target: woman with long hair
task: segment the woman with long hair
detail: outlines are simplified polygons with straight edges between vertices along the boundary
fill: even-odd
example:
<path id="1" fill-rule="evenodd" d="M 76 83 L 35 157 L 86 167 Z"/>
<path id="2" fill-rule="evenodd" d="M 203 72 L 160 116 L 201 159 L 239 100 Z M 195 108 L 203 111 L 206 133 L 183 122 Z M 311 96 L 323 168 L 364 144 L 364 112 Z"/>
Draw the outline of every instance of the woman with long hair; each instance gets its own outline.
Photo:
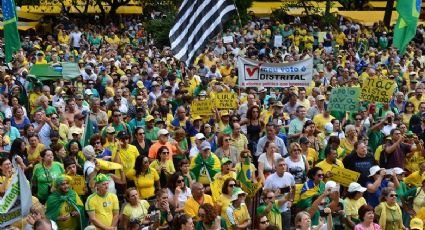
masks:
<path id="1" fill-rule="evenodd" d="M 48 149 L 44 149 L 40 154 L 41 159 L 39 164 L 35 165 L 32 179 L 33 184 L 37 187 L 37 197 L 39 198 L 40 202 L 44 203 L 47 199 L 53 185 L 54 180 L 60 175 L 66 173 L 61 163 L 54 161 L 54 154 L 52 150 Z"/>
<path id="2" fill-rule="evenodd" d="M 99 134 L 95 134 L 90 138 L 89 143 L 89 144 L 93 146 L 96 153 L 96 158 L 101 159 L 108 161 L 112 161 L 115 159 L 112 159 L 112 152 L 110 149 L 106 148 L 104 148 L 104 144 L 106 143 L 105 138 L 104 138 Z"/>
<path id="3" fill-rule="evenodd" d="M 224 216 L 226 213 L 227 208 L 231 202 L 233 188 L 236 186 L 237 186 L 237 181 L 233 178 L 227 178 L 224 182 L 222 187 L 220 196 L 218 200 L 216 202 L 216 206 L 218 213 L 222 216 Z"/>
<path id="4" fill-rule="evenodd" d="M 218 147 L 215 152 L 216 155 L 221 159 L 224 157 L 226 157 L 232 160 L 232 166 L 236 164 L 237 162 L 237 157 L 238 151 L 235 147 L 230 144 L 231 138 L 229 134 L 220 134 L 218 137 Z"/>
<path id="5" fill-rule="evenodd" d="M 13 162 L 13 160 L 16 160 L 16 163 L 20 166 L 22 170 L 24 170 L 27 179 L 31 179 L 32 172 L 34 165 L 34 163 L 30 163 L 27 157 L 27 152 L 26 143 L 20 138 L 16 138 L 18 139 L 15 139 L 11 146 L 10 152 L 9 153 L 9 157 L 8 157 L 11 162 Z"/>
<path id="6" fill-rule="evenodd" d="M 301 184 L 305 181 L 306 177 L 306 173 L 307 173 L 309 169 L 309 165 L 307 159 L 303 156 L 301 146 L 297 143 L 291 143 L 289 147 L 289 156 L 285 158 L 285 163 L 287 164 L 288 170 L 294 177 L 296 185 L 297 184 Z"/>
<path id="7" fill-rule="evenodd" d="M 190 188 L 186 186 L 183 175 L 180 171 L 177 172 L 170 176 L 168 183 L 168 189 L 169 203 L 174 207 L 176 212 L 182 212 L 185 204 L 188 199 L 188 198 L 192 196 Z"/>
<path id="8" fill-rule="evenodd" d="M 240 123 L 241 127 L 242 126 L 246 125 L 247 131 L 248 146 L 249 150 L 253 153 L 256 153 L 257 151 L 256 147 L 260 137 L 263 132 L 265 127 L 265 123 L 260 119 L 261 110 L 259 106 L 258 105 L 254 105 L 247 109 L 246 119 L 242 120 Z"/>
<path id="9" fill-rule="evenodd" d="M 138 192 L 136 188 L 132 187 L 127 189 L 125 195 L 126 203 L 123 209 L 121 217 L 121 223 L 124 230 L 137 230 L 141 228 L 141 226 L 145 225 L 150 223 L 149 218 L 149 214 L 148 210 L 150 205 L 147 201 L 139 198 Z"/>
<path id="10" fill-rule="evenodd" d="M 160 178 L 160 182 L 161 188 L 165 188 L 167 185 L 168 177 L 176 172 L 173 162 L 169 157 L 170 153 L 168 147 L 164 146 L 163 146 L 158 149 L 157 154 L 157 159 L 151 162 L 150 167 L 155 169 L 159 174 Z"/>
<path id="11" fill-rule="evenodd" d="M 54 154 L 54 160 L 59 162 L 63 163 L 66 157 L 67 157 L 67 153 L 64 147 L 65 146 L 59 143 L 55 143 L 57 144 L 52 145 L 52 150 Z"/>
<path id="12" fill-rule="evenodd" d="M 397 201 L 397 196 L 398 196 L 393 188 L 388 187 L 383 189 L 381 194 L 380 203 L 375 209 L 375 214 L 381 229 L 385 230 L 398 229 L 403 229 L 403 230 L 407 229 L 403 224 L 402 213 L 401 209 Z"/>
<path id="13" fill-rule="evenodd" d="M 312 227 L 312 223 L 311 216 L 308 212 L 304 211 L 299 212 L 295 217 L 294 221 L 296 229 L 299 230 L 310 230 L 317 229 L 321 230 L 324 229 L 331 230 L 332 228 L 332 213 L 330 209 L 331 208 L 325 208 L 324 211 L 327 215 L 327 222 L 328 223 L 324 224 L 323 219 L 319 224 L 319 225 L 314 228 Z"/>
<path id="14" fill-rule="evenodd" d="M 39 162 L 40 152 L 45 149 L 45 146 L 44 145 L 40 143 L 39 137 L 37 133 L 32 133 L 28 135 L 28 139 L 29 143 L 27 146 L 27 150 L 28 158 L 29 162 L 35 164 Z"/>
<path id="15" fill-rule="evenodd" d="M 213 230 L 222 229 L 226 230 L 228 229 L 226 221 L 222 217 L 218 215 L 216 209 L 212 205 L 208 203 L 205 203 L 199 206 L 198 215 L 199 220 L 195 225 L 195 230 Z"/>
<path id="16" fill-rule="evenodd" d="M 22 106 L 18 105 L 20 106 L 13 107 L 12 111 L 11 124 L 11 125 L 19 130 L 21 135 L 23 134 L 24 126 L 31 123 L 29 119 L 24 115 L 24 111 Z"/>
<path id="17" fill-rule="evenodd" d="M 277 159 L 281 158 L 281 156 L 277 151 L 277 147 L 275 143 L 273 142 L 267 141 L 264 146 L 264 148 L 263 153 L 259 156 L 258 161 L 258 172 L 260 180 L 264 182 L 268 176 L 275 172 L 276 168 L 276 163 Z"/>
<path id="18" fill-rule="evenodd" d="M 313 149 L 318 152 L 319 152 L 324 148 L 322 143 L 317 135 L 317 133 L 316 126 L 314 122 L 310 120 L 307 120 L 304 124 L 302 132 L 302 136 L 306 137 L 309 141 L 309 147 Z"/>
<path id="19" fill-rule="evenodd" d="M 140 127 L 136 127 L 132 144 L 133 145 L 137 148 L 140 155 L 148 156 L 149 149 L 152 144 L 152 142 L 148 139 L 146 137 L 144 128 Z"/>
<path id="20" fill-rule="evenodd" d="M 404 123 L 407 127 L 409 125 L 410 121 L 411 118 L 414 113 L 415 115 L 415 105 L 411 102 L 407 102 L 405 105 L 404 111 L 401 115 L 403 125 Z"/>
<path id="21" fill-rule="evenodd" d="M 134 180 L 136 187 L 139 193 L 139 195 L 142 199 L 151 200 L 155 198 L 155 191 L 160 188 L 159 180 L 159 176 L 157 171 L 149 166 L 149 159 L 145 156 L 139 155 L 136 159 L 134 170 L 135 171 Z"/>
<path id="22" fill-rule="evenodd" d="M 192 218 L 185 214 L 177 214 L 174 219 L 174 221 L 173 226 L 174 224 L 173 230 L 193 230 L 194 228 L 194 223 Z"/>

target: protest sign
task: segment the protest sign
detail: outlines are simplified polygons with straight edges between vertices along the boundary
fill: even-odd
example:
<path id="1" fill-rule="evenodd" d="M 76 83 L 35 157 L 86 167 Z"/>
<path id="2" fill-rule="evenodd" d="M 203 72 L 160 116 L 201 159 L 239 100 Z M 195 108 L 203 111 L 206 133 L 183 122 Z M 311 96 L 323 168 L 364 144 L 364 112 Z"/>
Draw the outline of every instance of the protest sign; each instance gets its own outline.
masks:
<path id="1" fill-rule="evenodd" d="M 23 171 L 21 169 L 16 163 L 14 159 L 13 162 L 14 168 L 18 170 L 13 176 L 10 184 L 4 195 L 0 200 L 0 228 L 3 228 L 27 216 L 29 213 L 32 203 L 31 189 Z"/>
<path id="2" fill-rule="evenodd" d="M 282 47 L 283 41 L 283 39 L 281 35 L 276 35 L 274 38 L 274 47 Z"/>
<path id="3" fill-rule="evenodd" d="M 367 78 L 363 83 L 363 85 L 361 93 L 361 99 L 372 102 L 375 102 L 388 103 L 395 89 L 396 85 L 395 81 L 393 80 L 389 80 L 374 78 Z"/>
<path id="4" fill-rule="evenodd" d="M 356 87 L 343 87 L 339 88 L 336 88 L 332 89 L 330 98 L 329 103 L 327 109 L 328 111 L 353 112 L 357 112 L 359 108 L 359 98 L 361 90 L 360 88 Z"/>
<path id="5" fill-rule="evenodd" d="M 83 176 L 72 176 L 72 182 L 71 180 L 70 185 L 75 192 L 79 195 L 84 195 L 85 193 L 84 189 L 85 187 L 85 180 Z"/>
<path id="6" fill-rule="evenodd" d="M 292 86 L 301 87 L 309 87 L 312 81 L 313 69 L 313 58 L 289 63 L 263 63 L 253 60 L 240 57 L 238 59 L 239 87 L 270 87 L 279 88 Z"/>
<path id="7" fill-rule="evenodd" d="M 227 44 L 228 43 L 233 43 L 233 36 L 224 36 L 223 39 L 223 43 Z"/>
<path id="8" fill-rule="evenodd" d="M 232 109 L 237 108 L 237 96 L 235 93 L 227 92 L 222 92 L 224 93 L 220 93 L 216 94 L 215 103 L 215 107 L 218 109 Z"/>
<path id="9" fill-rule="evenodd" d="M 213 100 L 209 99 L 205 100 L 196 100 L 192 101 L 191 106 L 191 111 L 192 115 L 212 115 L 213 113 L 214 104 L 215 104 Z"/>
<path id="10" fill-rule="evenodd" d="M 341 184 L 343 186 L 348 187 L 351 182 L 357 182 L 358 179 L 361 173 L 347 169 L 337 166 L 332 166 L 332 167 L 331 171 L 332 175 L 329 180 L 331 180 Z"/>

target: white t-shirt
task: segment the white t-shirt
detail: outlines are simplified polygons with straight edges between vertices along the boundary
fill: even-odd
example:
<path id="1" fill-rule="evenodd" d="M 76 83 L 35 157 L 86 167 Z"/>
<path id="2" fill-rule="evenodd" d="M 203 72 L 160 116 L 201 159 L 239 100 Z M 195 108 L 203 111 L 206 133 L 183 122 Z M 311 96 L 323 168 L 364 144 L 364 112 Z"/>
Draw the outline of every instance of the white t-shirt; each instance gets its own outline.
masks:
<path id="1" fill-rule="evenodd" d="M 178 208 L 184 207 L 185 204 L 188 199 L 188 198 L 192 196 L 190 188 L 186 188 L 185 191 L 181 191 L 181 192 L 178 197 L 178 207 L 175 208 Z M 169 188 L 168 190 L 167 188 L 169 199 L 169 203 L 173 203 L 172 202 L 174 198 L 174 195 Z"/>
<path id="2" fill-rule="evenodd" d="M 293 175 L 287 172 L 284 172 L 284 175 L 281 177 L 276 174 L 278 173 L 274 173 L 267 178 L 265 182 L 264 189 L 271 189 L 276 190 L 282 188 L 284 188 L 290 186 L 295 186 L 295 182 L 294 177 Z"/>
<path id="3" fill-rule="evenodd" d="M 294 176 L 295 182 L 296 183 L 301 184 L 299 183 L 303 183 L 303 180 L 305 176 L 304 171 L 305 173 L 305 164 L 303 159 L 297 162 L 292 161 L 289 156 L 288 158 L 285 158 L 286 165 L 287 163 L 288 172 Z"/>
<path id="4" fill-rule="evenodd" d="M 83 168 L 83 174 L 85 178 L 86 183 L 90 182 L 89 181 L 89 176 L 95 169 L 95 163 L 90 161 L 85 161 Z"/>
<path id="5" fill-rule="evenodd" d="M 258 159 L 259 164 L 260 162 L 264 164 L 264 171 L 272 171 L 276 167 L 276 163 L 279 158 L 282 158 L 280 154 L 278 153 L 274 153 L 274 165 L 272 165 L 272 163 L 267 160 L 266 153 L 262 153 Z"/>
<path id="6" fill-rule="evenodd" d="M 82 33 L 79 31 L 76 32 L 74 31 L 70 33 L 70 36 L 72 40 L 72 46 L 75 47 L 80 47 L 79 41 L 80 43 Z"/>

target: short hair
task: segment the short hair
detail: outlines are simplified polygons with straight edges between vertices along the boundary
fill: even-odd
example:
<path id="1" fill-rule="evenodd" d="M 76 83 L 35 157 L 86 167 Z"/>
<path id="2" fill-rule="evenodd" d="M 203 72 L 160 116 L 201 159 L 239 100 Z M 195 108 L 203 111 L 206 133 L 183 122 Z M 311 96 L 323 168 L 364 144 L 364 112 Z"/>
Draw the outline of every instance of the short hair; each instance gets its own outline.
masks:
<path id="1" fill-rule="evenodd" d="M 305 106 L 301 105 L 300 105 L 296 108 L 296 112 L 299 113 L 300 109 L 305 108 Z"/>
<path id="2" fill-rule="evenodd" d="M 374 208 L 372 206 L 365 204 L 361 206 L 358 211 L 358 215 L 360 220 L 363 221 L 364 221 L 364 217 L 366 213 L 370 211 L 374 212 Z"/>
<path id="3" fill-rule="evenodd" d="M 316 174 L 317 172 L 322 170 L 322 168 L 318 167 L 314 167 L 312 168 L 307 172 L 307 176 L 309 179 L 313 179 L 313 178 Z"/>
<path id="4" fill-rule="evenodd" d="M 44 225 L 50 226 L 50 229 L 52 229 L 52 224 L 50 220 L 48 219 L 43 219 L 45 218 L 37 220 L 34 224 L 34 228 L 35 230 L 40 229 L 46 229 L 41 227 L 44 227 Z"/>
<path id="5" fill-rule="evenodd" d="M 386 187 L 382 189 L 380 198 L 380 202 L 382 202 L 386 201 L 386 197 L 389 195 L 390 195 L 391 192 L 396 191 L 392 188 L 390 187 Z"/>

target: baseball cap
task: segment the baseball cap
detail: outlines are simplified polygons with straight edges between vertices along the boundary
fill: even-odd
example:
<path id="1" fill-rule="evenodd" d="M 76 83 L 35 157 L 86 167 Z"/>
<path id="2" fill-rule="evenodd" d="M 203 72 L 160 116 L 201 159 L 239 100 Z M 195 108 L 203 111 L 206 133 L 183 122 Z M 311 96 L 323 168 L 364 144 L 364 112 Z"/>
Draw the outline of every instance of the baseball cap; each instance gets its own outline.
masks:
<path id="1" fill-rule="evenodd" d="M 201 144 L 201 150 L 203 150 L 210 149 L 211 151 L 211 146 L 209 142 L 205 141 Z"/>
<path id="2" fill-rule="evenodd" d="M 109 133 L 115 133 L 115 128 L 113 126 L 109 126 L 106 128 L 106 132 Z"/>
<path id="3" fill-rule="evenodd" d="M 85 146 L 82 150 L 83 153 L 86 158 L 92 158 L 96 157 L 96 154 L 94 149 L 92 145 L 89 145 Z"/>
<path id="4" fill-rule="evenodd" d="M 87 89 L 84 91 L 85 95 L 93 95 L 93 93 L 91 89 Z"/>
<path id="5" fill-rule="evenodd" d="M 338 188 L 336 182 L 332 181 L 327 181 L 325 185 L 325 190 L 330 189 L 332 190 L 330 191 L 338 191 Z"/>
<path id="6" fill-rule="evenodd" d="M 242 189 L 238 187 L 234 187 L 232 193 L 231 201 L 233 201 L 237 200 L 239 195 L 244 194 L 246 194 Z"/>
<path id="7" fill-rule="evenodd" d="M 223 159 L 222 157 L 221 164 L 223 165 L 228 163 L 232 163 L 232 162 L 229 158 L 225 157 Z"/>
<path id="8" fill-rule="evenodd" d="M 307 137 L 301 137 L 299 141 L 300 144 L 305 144 L 309 143 L 309 141 Z"/>
<path id="9" fill-rule="evenodd" d="M 423 221 L 419 218 L 413 218 L 410 222 L 410 229 L 412 230 L 414 229 L 423 230 Z"/>
<path id="10" fill-rule="evenodd" d="M 362 193 L 366 191 L 368 189 L 364 187 L 362 187 L 359 183 L 355 182 L 354 182 L 350 183 L 350 184 L 348 188 L 348 192 L 362 192 Z"/>
<path id="11" fill-rule="evenodd" d="M 325 100 L 325 97 L 322 95 L 318 95 L 317 98 L 317 100 Z"/>
<path id="12" fill-rule="evenodd" d="M 195 139 L 199 140 L 206 139 L 205 135 L 202 133 L 198 133 L 195 135 Z"/>
<path id="13" fill-rule="evenodd" d="M 166 129 L 161 129 L 158 131 L 158 135 L 168 135 L 169 133 L 170 132 Z"/>
<path id="14" fill-rule="evenodd" d="M 137 87 L 141 89 L 144 88 L 144 85 L 142 81 L 137 81 L 137 84 L 136 82 Z"/>
<path id="15" fill-rule="evenodd" d="M 152 121 L 153 119 L 154 121 L 154 117 L 151 115 L 149 115 L 145 117 L 145 121 L 148 122 Z"/>
<path id="16" fill-rule="evenodd" d="M 117 138 L 120 139 L 125 139 L 129 138 L 129 134 L 125 131 L 121 131 L 117 134 Z"/>
<path id="17" fill-rule="evenodd" d="M 395 174 L 399 175 L 404 173 L 405 172 L 402 168 L 396 167 L 394 169 L 393 167 L 393 172 L 395 172 Z"/>

